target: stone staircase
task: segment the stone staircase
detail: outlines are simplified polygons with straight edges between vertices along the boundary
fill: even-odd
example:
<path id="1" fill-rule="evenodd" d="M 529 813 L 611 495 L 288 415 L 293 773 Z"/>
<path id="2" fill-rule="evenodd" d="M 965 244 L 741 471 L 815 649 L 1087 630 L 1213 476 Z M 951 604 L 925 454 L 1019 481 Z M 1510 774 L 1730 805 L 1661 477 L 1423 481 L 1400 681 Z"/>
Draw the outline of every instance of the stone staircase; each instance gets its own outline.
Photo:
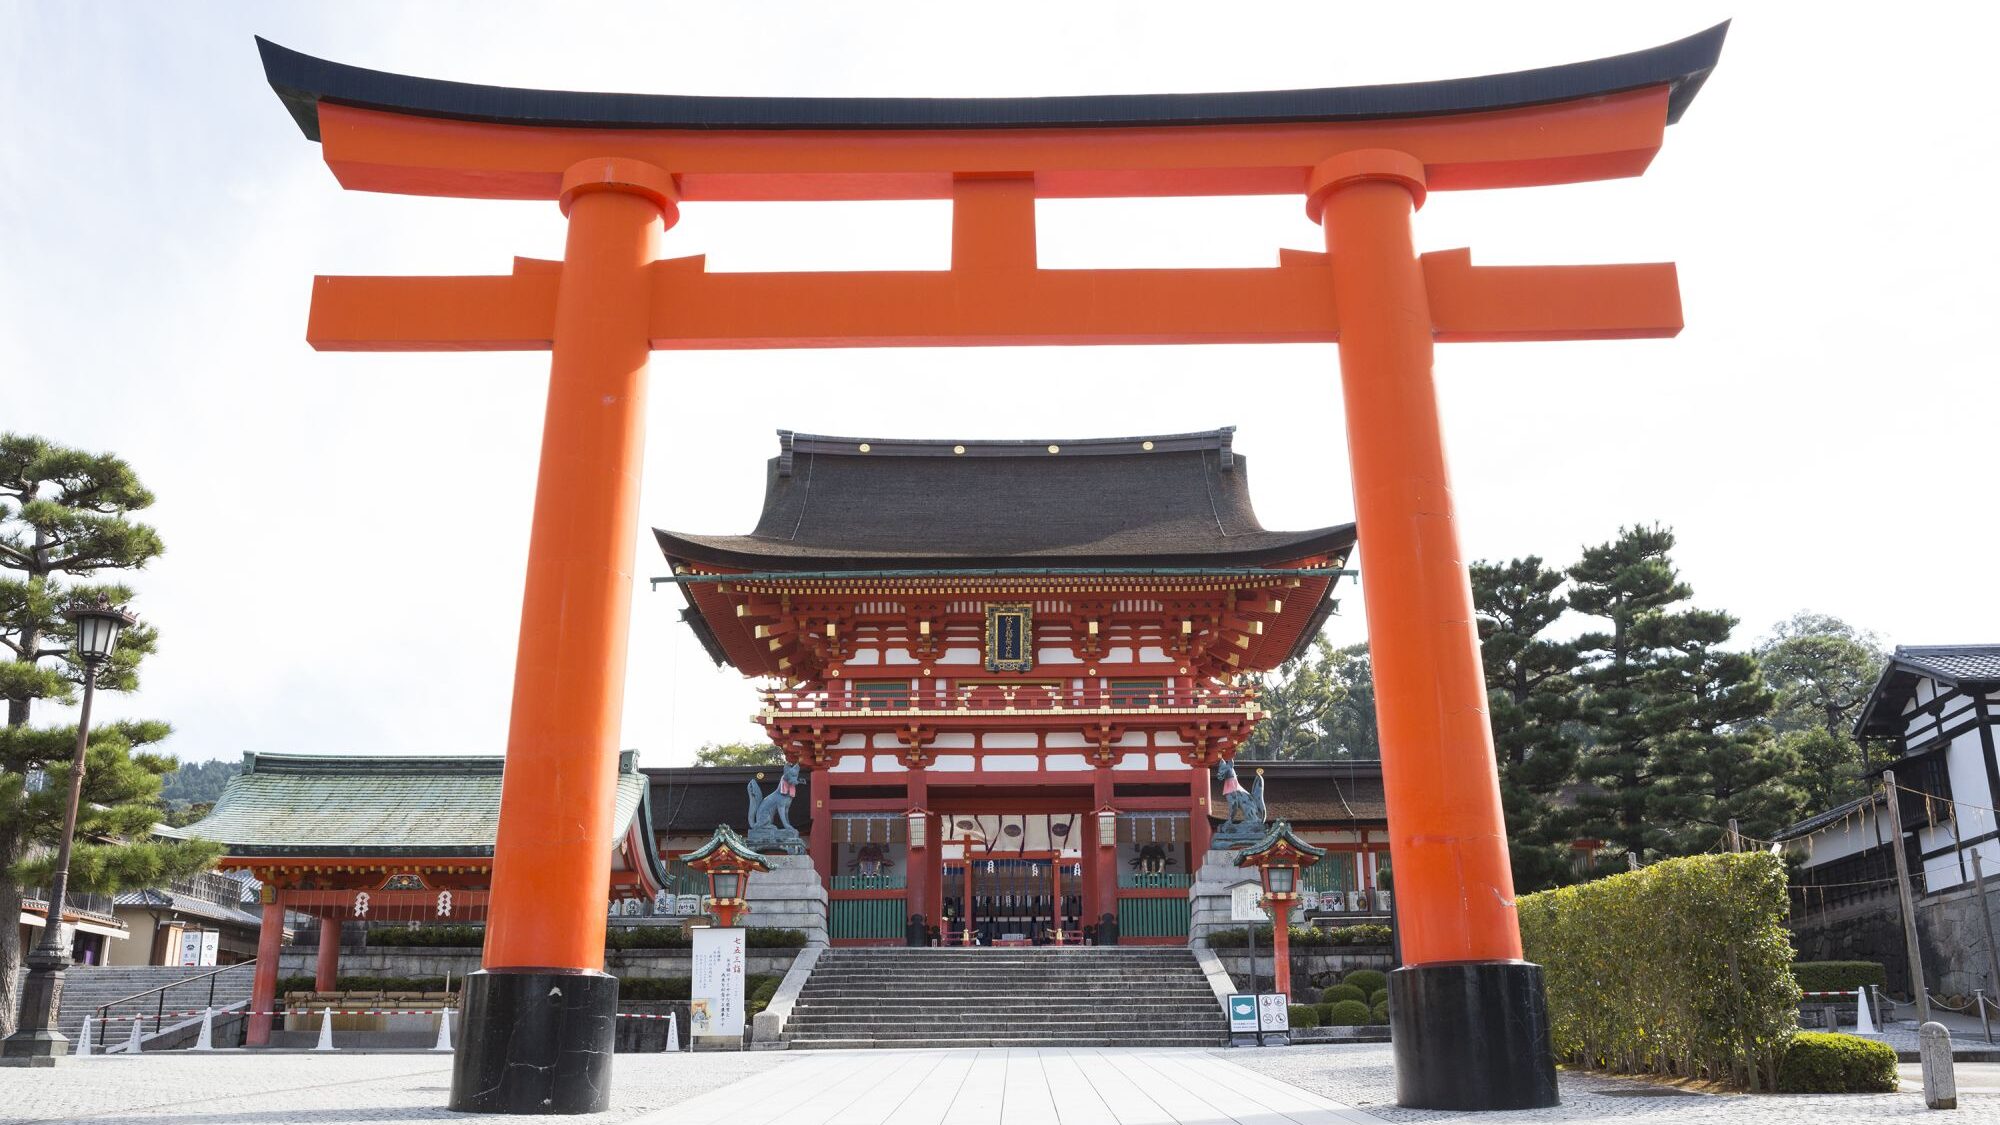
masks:
<path id="1" fill-rule="evenodd" d="M 211 969 L 166 966 L 126 967 L 73 967 L 66 972 L 57 1028 L 74 1041 L 86 1015 L 94 1015 L 98 1006 L 166 985 L 164 1009 L 169 1012 L 201 1009 L 210 1003 L 210 980 L 199 978 Z M 101 1039 L 107 1046 L 126 1042 L 133 1015 L 147 1015 L 144 1027 L 147 1036 L 160 1031 L 152 1016 L 161 1006 L 159 993 L 113 1008 L 110 1023 Z M 246 964 L 229 968 L 214 978 L 214 1004 L 218 1009 L 249 1000 L 254 966 Z M 169 1026 L 180 1021 L 170 1016 L 165 1022 Z"/>
<path id="2" fill-rule="evenodd" d="M 787 1046 L 794 1048 L 1037 1046 L 1217 1046 L 1227 1041 L 1223 1012 L 1190 950 L 1183 947 L 1023 948 L 846 948 L 829 950 L 820 958 L 783 1031 Z"/>

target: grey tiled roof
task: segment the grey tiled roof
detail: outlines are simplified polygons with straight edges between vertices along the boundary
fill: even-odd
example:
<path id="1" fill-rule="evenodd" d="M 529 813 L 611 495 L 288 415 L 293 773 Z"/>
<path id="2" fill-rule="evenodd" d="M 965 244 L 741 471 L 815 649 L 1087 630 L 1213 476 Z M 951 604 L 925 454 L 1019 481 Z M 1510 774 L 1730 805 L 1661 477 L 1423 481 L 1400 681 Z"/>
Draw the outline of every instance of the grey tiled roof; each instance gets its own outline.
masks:
<path id="1" fill-rule="evenodd" d="M 1894 655 L 1894 661 L 1953 682 L 1990 680 L 2000 681 L 2000 645 L 1962 645 L 1958 646 L 1897 646 Z"/>
<path id="2" fill-rule="evenodd" d="M 498 756 L 377 757 L 264 754 L 247 754 L 244 773 L 230 782 L 209 817 L 185 828 L 186 835 L 220 842 L 234 856 L 376 855 L 485 857 L 492 854 L 498 819 L 503 758 Z M 628 754 L 623 756 L 614 819 L 614 840 L 623 836 L 645 797 L 647 783 Z"/>
<path id="3" fill-rule="evenodd" d="M 207 901 L 195 896 L 184 895 L 154 889 L 118 893 L 114 898 L 114 906 L 171 910 L 178 913 L 220 922 L 225 922 L 254 929 L 261 924 L 259 917 L 246 911 Z"/>
<path id="4" fill-rule="evenodd" d="M 1152 437 L 1013 441 L 858 439 L 780 432 L 783 452 L 770 462 L 764 509 L 749 535 L 701 535 L 660 530 L 655 534 L 668 559 L 740 567 L 786 569 L 852 569 L 885 564 L 900 566 L 1037 565 L 1256 565 L 1329 552 L 1344 555 L 1355 541 L 1353 524 L 1293 532 L 1265 530 L 1252 508 L 1245 460 L 1232 449 L 1233 429 Z"/>

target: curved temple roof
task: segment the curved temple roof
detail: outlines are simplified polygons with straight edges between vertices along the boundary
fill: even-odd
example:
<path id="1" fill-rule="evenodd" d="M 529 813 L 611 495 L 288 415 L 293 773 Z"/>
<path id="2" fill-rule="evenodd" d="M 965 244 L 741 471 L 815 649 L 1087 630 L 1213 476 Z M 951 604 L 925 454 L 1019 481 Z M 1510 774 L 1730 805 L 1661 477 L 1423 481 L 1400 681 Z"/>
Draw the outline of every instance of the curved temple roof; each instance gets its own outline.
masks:
<path id="1" fill-rule="evenodd" d="M 257 38 L 267 78 L 308 139 L 320 140 L 319 101 L 417 116 L 512 125 L 673 130 L 924 130 L 1270 124 L 1349 121 L 1454 115 L 1564 102 L 1660 86 L 1671 87 L 1668 120 L 1677 122 L 1718 60 L 1728 22 L 1680 40 L 1624 55 L 1518 72 L 1426 82 L 1276 91 L 1009 98 L 764 98 L 551 91 L 461 83 L 387 73 L 319 59 Z"/>
<path id="2" fill-rule="evenodd" d="M 770 461 L 763 512 L 749 535 L 701 535 L 655 530 L 668 559 L 755 570 L 846 570 L 885 566 L 958 568 L 1080 565 L 1256 566 L 1328 554 L 1344 557 L 1355 541 L 1353 524 L 1291 532 L 1265 530 L 1252 508 L 1245 459 L 1233 451 L 1233 428 L 1191 434 L 1053 441 L 937 441 L 835 437 L 780 432 L 781 454 Z"/>

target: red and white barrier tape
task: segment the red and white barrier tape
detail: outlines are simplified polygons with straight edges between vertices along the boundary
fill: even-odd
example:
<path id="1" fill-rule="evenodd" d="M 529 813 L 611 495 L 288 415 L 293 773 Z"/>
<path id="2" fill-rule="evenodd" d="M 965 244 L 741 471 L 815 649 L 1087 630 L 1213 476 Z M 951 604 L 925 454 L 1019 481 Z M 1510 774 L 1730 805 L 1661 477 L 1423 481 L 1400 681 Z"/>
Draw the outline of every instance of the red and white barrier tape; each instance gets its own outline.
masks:
<path id="1" fill-rule="evenodd" d="M 267 1012 L 215 1009 L 215 1015 L 225 1017 L 258 1016 L 286 1017 L 295 1016 L 319 1016 L 329 1010 L 338 1015 L 435 1015 L 445 1011 L 458 1012 L 457 1008 L 397 1009 L 372 1009 L 315 1008 L 309 1009 L 278 1010 Z M 160 1020 L 202 1016 L 206 1010 L 191 1010 L 150 1013 L 112 1013 L 105 1018 L 105 1023 L 121 1023 L 133 1020 Z M 674 1016 L 648 1013 L 615 1013 L 617 1018 L 648 1020 L 668 1020 Z"/>

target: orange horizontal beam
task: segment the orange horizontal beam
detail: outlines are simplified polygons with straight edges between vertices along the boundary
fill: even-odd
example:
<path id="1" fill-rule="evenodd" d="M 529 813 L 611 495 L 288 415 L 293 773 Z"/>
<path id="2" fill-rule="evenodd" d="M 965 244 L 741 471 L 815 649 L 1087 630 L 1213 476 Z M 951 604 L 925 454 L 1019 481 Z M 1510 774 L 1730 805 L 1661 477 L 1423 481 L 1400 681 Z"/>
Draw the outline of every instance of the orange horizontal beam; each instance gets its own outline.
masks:
<path id="1" fill-rule="evenodd" d="M 1663 141 L 1670 89 L 1660 86 L 1597 98 L 1472 114 L 1328 123 L 1087 128 L 849 131 L 598 129 L 509 125 L 416 116 L 321 102 L 318 112 L 324 158 L 343 186 L 354 190 L 473 198 L 556 199 L 564 170 L 583 160 L 621 156 L 673 172 L 683 202 L 950 198 L 955 173 L 1008 173 L 1032 177 L 1040 198 L 1233 195 L 1301 193 L 1310 169 L 1334 155 L 1357 149 L 1391 149 L 1418 157 L 1433 191 L 1542 185 L 1634 176 L 1643 172 Z"/>
<path id="2" fill-rule="evenodd" d="M 1335 297 L 1324 254 L 1288 251 L 1276 268 L 1123 270 L 987 270 L 795 273 L 709 273 L 700 257 L 662 261 L 653 266 L 652 346 L 664 350 L 839 347 L 1330 342 L 1339 338 Z M 1448 342 L 1671 337 L 1682 327 L 1676 276 L 1672 264 L 1548 267 L 1474 267 L 1466 250 L 1423 256 L 1437 340 Z M 543 350 L 551 346 L 557 274 L 547 263 L 523 262 L 506 277 L 324 277 L 317 279 L 307 338 L 320 351 Z"/>

